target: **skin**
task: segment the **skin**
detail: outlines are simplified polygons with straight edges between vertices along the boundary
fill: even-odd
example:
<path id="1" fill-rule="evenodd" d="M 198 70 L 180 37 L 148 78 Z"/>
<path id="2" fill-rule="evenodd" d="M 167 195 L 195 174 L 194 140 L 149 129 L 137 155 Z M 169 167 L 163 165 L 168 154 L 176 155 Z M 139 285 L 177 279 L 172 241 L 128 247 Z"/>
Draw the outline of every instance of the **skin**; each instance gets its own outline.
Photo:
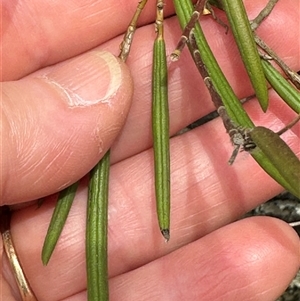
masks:
<path id="1" fill-rule="evenodd" d="M 12 236 L 26 275 L 39 301 L 60 300 L 77 301 L 86 300 L 86 284 L 84 246 L 87 179 L 82 180 L 67 223 L 58 245 L 48 266 L 43 268 L 40 257 L 43 241 L 55 203 L 55 196 L 48 196 L 41 208 L 26 202 L 54 193 L 85 175 L 112 145 L 110 185 L 109 226 L 109 267 L 111 300 L 254 300 L 273 301 L 282 293 L 300 267 L 299 239 L 293 229 L 281 221 L 265 216 L 236 221 L 246 212 L 282 191 L 281 187 L 266 175 L 247 153 L 240 154 L 233 166 L 226 165 L 233 148 L 219 118 L 179 137 L 171 138 L 172 206 L 171 238 L 168 244 L 164 243 L 157 225 L 155 209 L 150 123 L 151 113 L 151 59 L 152 44 L 148 39 L 155 36 L 152 23 L 154 19 L 154 1 L 149 0 L 148 9 L 143 13 L 128 63 L 129 69 L 120 62 L 114 65 L 118 78 L 113 95 L 108 98 L 106 103 L 89 104 L 84 100 L 101 98 L 107 90 L 107 84 L 100 75 L 106 67 L 99 57 L 99 51 L 108 50 L 117 56 L 119 43 L 136 6 L 136 1 L 119 1 L 111 5 L 104 1 L 72 1 L 72 5 L 65 1 L 44 2 L 35 0 L 14 2 L 3 0 L 2 5 L 3 17 L 2 38 L 2 110 L 1 203 L 23 208 L 13 212 L 11 226 Z M 213 110 L 208 94 L 186 50 L 178 63 L 170 64 L 170 90 L 171 134 Z M 287 0 L 279 2 L 271 16 L 261 26 L 257 32 L 293 69 L 300 70 L 297 26 L 300 12 L 297 1 Z M 249 96 L 252 92 L 230 34 L 224 35 L 224 29 L 207 16 L 202 22 L 216 56 L 239 97 Z M 255 99 L 247 103 L 246 108 L 256 124 L 270 127 L 276 132 L 296 116 L 271 89 L 269 110 L 266 114 L 262 113 Z M 5 258 L 2 257 L 1 284 L 3 300 L 20 300 Z M 48 79 L 54 79 L 59 86 L 65 83 L 83 83 L 76 91 L 86 105 L 76 108 L 68 106 L 66 94 Z M 169 54 L 174 48 L 181 33 L 175 18 L 166 19 L 166 41 Z M 296 125 L 283 136 L 292 149 L 299 153 L 300 126 Z M 245 1 L 250 18 L 254 18 L 267 1 Z M 167 0 L 166 15 L 171 16 L 173 12 L 171 3 Z"/>

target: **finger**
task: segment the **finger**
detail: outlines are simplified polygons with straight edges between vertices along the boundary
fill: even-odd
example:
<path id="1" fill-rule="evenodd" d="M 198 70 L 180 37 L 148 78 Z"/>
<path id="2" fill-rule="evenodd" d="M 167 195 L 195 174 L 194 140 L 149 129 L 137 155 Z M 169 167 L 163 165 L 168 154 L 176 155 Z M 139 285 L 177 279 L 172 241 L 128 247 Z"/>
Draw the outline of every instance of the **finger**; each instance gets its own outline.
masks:
<path id="1" fill-rule="evenodd" d="M 137 31 L 133 48 L 128 63 L 134 78 L 135 89 L 133 103 L 126 124 L 112 150 L 112 162 L 116 162 L 149 148 L 152 144 L 151 121 L 151 92 L 152 44 L 148 38 L 155 35 L 152 24 Z M 205 87 L 196 70 L 192 65 L 189 55 L 186 50 L 178 63 L 169 65 L 170 75 L 169 92 L 171 119 L 170 132 L 172 136 L 187 125 L 213 110 L 213 106 Z M 250 83 L 246 78 L 246 74 L 241 61 L 229 58 L 238 58 L 238 51 L 230 35 L 225 35 L 224 28 L 209 18 L 203 18 L 202 22 L 210 44 L 230 82 L 239 97 L 244 97 L 253 93 Z M 300 68 L 299 61 L 299 51 L 294 41 L 299 39 L 299 32 L 293 29 L 298 25 L 297 18 L 291 18 L 287 11 L 296 4 L 291 1 L 290 6 L 278 4 L 275 8 L 274 13 L 263 23 L 259 33 L 284 59 L 294 67 Z M 166 20 L 166 36 L 169 54 L 174 49 L 181 32 L 176 19 Z M 101 47 L 116 53 L 120 43 L 121 36 Z M 247 3 L 254 17 L 264 4 L 259 1 L 260 5 L 256 6 Z M 291 9 L 294 14 L 299 14 L 299 9 Z M 274 36 L 270 34 L 270 29 L 278 34 Z M 282 28 L 281 23 L 285 22 L 286 26 Z"/>
<path id="2" fill-rule="evenodd" d="M 117 300 L 170 300 L 182 300 L 183 296 L 187 300 L 252 300 L 256 297 L 263 301 L 274 300 L 281 295 L 299 269 L 299 240 L 296 234 L 284 223 L 264 217 L 265 218 L 254 218 L 243 220 L 218 230 L 207 236 L 168 255 L 140 268 L 113 278 L 110 282 L 110 300 Z M 85 300 L 87 292 L 83 291 L 65 299 L 69 301 Z"/>
<path id="3" fill-rule="evenodd" d="M 153 175 L 153 155 L 151 149 L 134 157 L 113 165 L 110 172 L 109 239 L 109 269 L 111 277 L 137 268 L 171 252 L 239 218 L 245 213 L 282 190 L 280 186 L 266 174 L 247 153 L 241 154 L 233 166 L 228 166 L 227 161 L 233 150 L 220 120 L 214 120 L 208 124 L 171 140 L 172 203 L 171 212 L 171 239 L 168 244 L 164 243 L 158 227 L 155 206 Z M 64 294 L 71 295 L 85 288 L 85 258 L 84 249 L 87 188 L 84 182 L 76 197 L 61 238 L 48 266 L 43 268 L 40 258 L 42 245 L 53 210 L 56 201 L 46 202 L 41 208 L 31 207 L 26 210 L 16 212 L 12 221 L 12 230 L 19 256 L 22 260 L 27 275 L 34 283 L 34 290 L 42 294 L 46 286 L 61 298 L 65 297 L 61 292 L 63 284 L 72 282 L 72 286 L 63 289 Z M 297 135 L 290 131 L 288 139 L 289 144 L 299 152 Z M 56 278 L 58 268 L 65 273 Z M 265 120 L 269 124 L 273 122 L 274 117 Z M 40 275 L 36 283 L 34 275 Z"/>
<path id="4" fill-rule="evenodd" d="M 0 258 L 2 267 L 0 271 L 0 275 L 1 291 L 1 296 L 3 300 L 11 301 L 16 300 L 14 297 L 13 292 L 16 292 L 17 290 L 17 289 L 14 285 L 13 288 L 15 289 L 12 289 L 12 285 L 14 280 L 11 277 L 10 281 L 6 281 L 8 280 L 5 278 L 4 272 L 5 268 L 2 266 L 7 263 L 3 260 L 4 249 L 3 248 L 2 238 L 0 241 Z"/>
<path id="5" fill-rule="evenodd" d="M 106 52 L 92 51 L 63 63 L 44 69 L 19 81 L 3 83 L 2 88 L 2 122 L 1 185 L 1 204 L 11 204 L 34 199 L 50 194 L 63 188 L 82 177 L 93 167 L 109 148 L 124 123 L 130 104 L 132 93 L 132 83 L 127 67 L 112 55 Z"/>
<path id="6" fill-rule="evenodd" d="M 193 243 L 139 268 L 111 279 L 110 286 L 111 300 L 120 300 L 120 295 L 124 296 L 121 300 L 141 300 L 137 297 L 147 296 L 147 300 L 156 300 L 156 296 L 164 296 L 163 300 L 168 300 L 167 296 L 172 296 L 172 300 L 182 300 L 183 295 L 185 299 L 218 300 L 236 300 L 235 296 L 239 296 L 237 300 L 252 300 L 254 296 L 263 296 L 263 300 L 274 300 L 283 292 L 297 272 L 300 266 L 299 257 L 299 239 L 295 232 L 284 223 L 274 219 L 262 217 L 246 219 L 222 228 Z M 53 288 L 36 277 L 31 280 L 36 293 L 40 300 L 85 300 L 84 286 L 79 285 L 78 278 L 83 278 L 85 274 L 79 276 L 73 269 L 64 270 L 64 275 L 60 274 L 56 268 L 55 276 L 59 281 L 57 286 Z M 64 277 L 67 272 L 75 281 L 68 282 Z M 47 278 L 52 277 L 52 272 Z M 51 290 L 51 297 L 48 295 Z"/>
<path id="7" fill-rule="evenodd" d="M 299 238 L 294 231 L 285 224 L 274 219 L 261 217 L 243 220 L 222 228 L 191 244 L 136 270 L 112 279 L 110 287 L 111 291 L 111 300 L 183 300 L 220 300 L 224 301 L 245 300 L 251 300 L 272 301 L 281 295 L 296 274 L 300 266 L 299 257 Z"/>
<path id="8" fill-rule="evenodd" d="M 57 1 L 50 4 L 32 0 L 30 4 L 20 1 L 15 5 L 9 1 L 2 4 L 3 15 L 2 28 L 2 46 L 0 54 L 2 58 L 1 72 L 2 80 L 8 80 L 17 79 L 42 67 L 50 65 L 88 50 L 125 32 L 137 5 L 137 1 L 120 1 L 115 5 L 109 5 L 103 0 L 92 2 L 73 1 L 71 6 L 62 1 Z M 284 4 L 278 3 L 274 10 L 278 12 L 282 11 L 282 15 L 278 14 L 269 28 L 279 28 L 283 15 L 291 17 L 284 22 L 284 29 L 290 34 L 281 36 L 280 45 L 295 47 L 290 43 L 284 43 L 295 30 L 290 25 L 299 18 L 297 4 L 292 0 L 287 0 Z M 155 0 L 149 0 L 138 24 L 147 24 L 153 22 L 155 18 Z M 258 0 L 254 1 L 247 1 L 248 11 L 253 17 L 265 6 L 265 1 Z M 166 17 L 174 12 L 172 1 L 166 1 L 165 13 Z M 214 39 L 216 35 L 212 34 L 210 39 Z M 176 42 L 181 34 L 176 36 Z M 121 36 L 118 40 L 119 45 L 121 41 Z M 266 22 L 271 22 L 269 17 Z M 272 39 L 277 39 L 278 35 Z M 118 47 L 113 50 L 118 51 Z"/>
<path id="9" fill-rule="evenodd" d="M 124 32 L 130 21 L 137 5 L 137 1 L 119 1 L 113 4 L 103 0 L 97 1 L 72 1 L 71 5 L 59 0 L 48 3 L 36 0 L 26 1 L 22 0 L 15 3 L 6 0 L 2 5 L 3 17 L 2 23 L 1 40 L 2 46 L 0 54 L 2 58 L 1 71 L 2 80 L 9 80 L 21 78 L 23 76 L 41 68 L 58 62 L 79 54 L 92 48 Z M 151 22 L 155 19 L 155 0 L 150 0 L 141 18 L 141 24 Z M 167 1 L 166 14 L 174 10 L 171 1 Z"/>

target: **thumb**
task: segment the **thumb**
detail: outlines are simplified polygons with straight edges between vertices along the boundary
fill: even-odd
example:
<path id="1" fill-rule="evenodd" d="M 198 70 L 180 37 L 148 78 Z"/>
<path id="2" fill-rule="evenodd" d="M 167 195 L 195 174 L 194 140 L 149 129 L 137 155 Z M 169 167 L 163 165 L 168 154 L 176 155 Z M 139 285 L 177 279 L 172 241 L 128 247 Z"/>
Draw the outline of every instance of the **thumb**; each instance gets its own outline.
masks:
<path id="1" fill-rule="evenodd" d="M 2 83 L 1 120 L 1 130 L 2 149 L 0 159 L 1 168 L 0 177 L 0 205 L 18 203 L 39 198 L 62 189 L 81 178 L 97 163 L 109 148 L 120 130 L 126 118 L 130 105 L 132 93 L 132 84 L 130 75 L 126 65 L 107 52 L 91 51 L 75 58 L 41 70 L 19 81 Z"/>

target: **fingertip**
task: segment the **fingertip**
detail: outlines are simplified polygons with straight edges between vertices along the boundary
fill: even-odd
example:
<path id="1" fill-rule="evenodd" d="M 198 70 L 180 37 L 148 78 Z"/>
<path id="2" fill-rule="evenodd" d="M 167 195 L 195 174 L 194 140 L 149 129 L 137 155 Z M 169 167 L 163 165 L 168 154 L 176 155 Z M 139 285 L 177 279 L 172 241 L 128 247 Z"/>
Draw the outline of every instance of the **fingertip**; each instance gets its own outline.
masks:
<path id="1" fill-rule="evenodd" d="M 196 287 L 200 283 L 197 296 L 204 300 L 252 300 L 263 296 L 264 300 L 274 300 L 280 296 L 288 286 L 299 270 L 299 238 L 293 229 L 286 223 L 278 219 L 267 217 L 250 217 L 228 225 L 213 232 L 192 244 L 189 251 L 190 255 L 184 254 L 186 261 L 181 261 L 177 266 L 177 270 L 182 270 L 183 266 L 187 271 L 191 271 L 197 267 L 197 271 L 191 273 L 199 275 L 193 279 L 188 273 L 184 276 L 189 279 L 190 286 L 186 292 L 187 296 L 192 287 Z"/>
<path id="2" fill-rule="evenodd" d="M 9 82 L 3 84 L 3 131 L 4 142 L 2 158 L 3 176 L 1 198 L 2 204 L 10 204 L 39 198 L 62 189 L 79 179 L 89 171 L 101 158 L 111 145 L 122 127 L 130 107 L 133 89 L 130 73 L 126 65 L 109 53 L 98 51 L 92 51 L 37 72 L 17 82 Z"/>
<path id="3" fill-rule="evenodd" d="M 240 245 L 235 247 L 236 251 L 236 257 L 231 256 L 237 264 L 234 269 L 240 277 L 236 278 L 239 294 L 244 294 L 244 300 L 248 300 L 246 296 L 250 299 L 254 296 L 264 295 L 265 300 L 274 300 L 280 296 L 288 286 L 297 273 L 300 267 L 299 246 L 299 238 L 296 232 L 285 222 L 277 218 L 262 216 L 257 216 L 244 219 L 228 226 L 229 230 L 233 234 L 238 232 L 237 229 L 241 229 L 237 235 Z M 230 240 L 230 233 L 228 237 Z M 234 266 L 233 262 L 230 263 Z"/>
<path id="4" fill-rule="evenodd" d="M 286 262 L 294 261 L 294 264 L 290 266 L 295 268 L 293 273 L 297 273 L 300 267 L 300 242 L 299 237 L 296 231 L 286 222 L 280 219 L 271 217 L 263 216 L 249 218 L 249 221 L 261 228 L 260 232 L 266 232 L 261 234 L 273 244 L 272 249 L 275 250 L 279 250 L 282 252 L 277 254 L 279 257 L 286 253 Z M 260 238 L 263 240 L 263 237 Z"/>
<path id="5" fill-rule="evenodd" d="M 177 250 L 127 274 L 125 273 L 112 279 L 113 298 L 118 299 L 121 295 L 124 300 L 141 299 L 147 292 L 150 299 L 159 295 L 161 299 L 167 299 L 171 295 L 173 300 L 182 300 L 183 295 L 186 300 L 266 300 L 276 300 L 285 290 L 299 269 L 299 239 L 292 229 L 284 222 L 270 217 L 250 217 L 225 226 Z M 133 290 L 132 282 L 140 290 Z"/>

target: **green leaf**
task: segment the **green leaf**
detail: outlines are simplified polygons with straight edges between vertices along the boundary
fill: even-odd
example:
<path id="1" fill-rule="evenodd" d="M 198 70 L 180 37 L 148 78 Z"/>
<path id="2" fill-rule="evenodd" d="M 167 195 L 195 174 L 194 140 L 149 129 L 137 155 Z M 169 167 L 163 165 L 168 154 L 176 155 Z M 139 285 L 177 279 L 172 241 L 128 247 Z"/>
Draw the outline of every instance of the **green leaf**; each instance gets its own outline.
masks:
<path id="1" fill-rule="evenodd" d="M 88 301 L 109 301 L 108 276 L 107 251 L 107 234 L 108 212 L 108 186 L 109 178 L 110 156 L 110 151 L 108 151 L 101 160 L 94 168 L 91 173 L 88 192 L 87 215 L 86 242 L 86 254 L 87 276 L 87 283 Z"/>
<path id="2" fill-rule="evenodd" d="M 200 51 L 202 59 L 213 84 L 213 85 L 221 97 L 224 105 L 230 117 L 236 124 L 249 128 L 253 128 L 254 125 L 244 109 L 224 75 L 217 62 L 208 44 L 201 27 L 197 24 L 196 24 L 194 33 L 195 35 L 196 42 Z M 173 0 L 176 12 L 182 29 L 184 29 L 189 20 L 191 15 L 193 11 L 193 3 L 189 0 Z"/>
<path id="3" fill-rule="evenodd" d="M 255 158 L 264 169 L 267 172 L 276 180 L 284 186 L 288 190 L 297 197 L 300 198 L 300 161 L 290 148 L 280 137 L 280 136 L 269 129 L 264 127 L 258 126 L 249 132 L 250 137 L 256 145 L 254 149 L 250 151 L 251 155 Z M 269 165 L 269 161 L 273 164 Z M 265 160 L 265 157 L 270 160 Z"/>
<path id="4" fill-rule="evenodd" d="M 57 203 L 54 210 L 48 229 L 44 242 L 42 253 L 42 261 L 44 265 L 47 265 L 50 259 L 64 226 L 74 199 L 79 182 L 77 182 L 60 192 Z"/>
<path id="5" fill-rule="evenodd" d="M 273 65 L 263 59 L 262 60 L 262 64 L 265 75 L 268 81 L 281 98 L 297 113 L 299 114 L 300 112 L 300 94 L 298 90 L 294 88 L 292 84 L 285 79 L 274 67 Z"/>
<path id="6" fill-rule="evenodd" d="M 234 36 L 249 77 L 253 87 L 255 91 L 256 96 L 259 101 L 263 111 L 266 111 L 268 106 L 268 94 L 266 81 L 258 51 L 256 45 L 251 28 L 244 5 L 242 0 L 223 0 L 222 4 L 227 16 L 232 31 Z"/>
<path id="7" fill-rule="evenodd" d="M 158 6 L 157 17 L 157 37 L 154 43 L 153 51 L 152 88 L 152 127 L 154 156 L 155 178 L 155 189 L 158 219 L 161 232 L 166 240 L 169 241 L 170 221 L 170 161 L 169 138 L 169 117 L 168 94 L 168 75 L 165 43 L 163 37 L 163 30 L 162 23 L 163 19 L 162 12 L 162 6 Z"/>

